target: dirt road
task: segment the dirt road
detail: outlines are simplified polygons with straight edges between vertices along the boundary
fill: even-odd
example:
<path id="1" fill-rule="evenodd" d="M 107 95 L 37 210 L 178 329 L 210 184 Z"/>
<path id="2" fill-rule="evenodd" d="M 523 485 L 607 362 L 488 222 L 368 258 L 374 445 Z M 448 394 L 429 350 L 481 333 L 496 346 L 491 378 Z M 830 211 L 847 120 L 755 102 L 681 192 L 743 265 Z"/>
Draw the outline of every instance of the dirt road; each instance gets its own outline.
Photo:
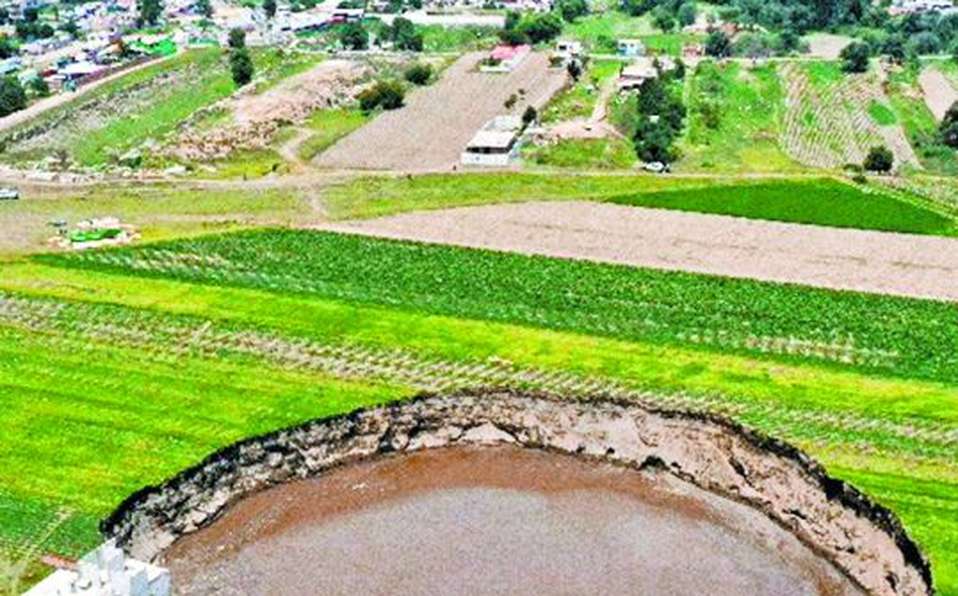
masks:
<path id="1" fill-rule="evenodd" d="M 528 104 L 540 109 L 564 83 L 566 76 L 565 69 L 548 69 L 548 57 L 542 53 L 532 53 L 515 70 L 506 74 L 479 73 L 475 67 L 484 54 L 471 52 L 461 58 L 444 72 L 438 82 L 407 95 L 405 107 L 385 113 L 345 138 L 319 156 L 314 164 L 326 168 L 422 171 L 427 170 L 450 170 L 459 160 L 462 150 L 479 128 L 494 116 L 508 113 L 503 104 L 515 93 L 518 98 L 514 110 L 520 115 Z"/>
<path id="2" fill-rule="evenodd" d="M 925 100 L 926 104 L 937 120 L 941 121 L 947 111 L 958 99 L 958 92 L 944 74 L 936 68 L 924 68 L 919 77 L 919 81 Z"/>
<path id="3" fill-rule="evenodd" d="M 958 301 L 958 239 L 820 227 L 585 202 L 533 203 L 485 206 L 406 214 L 378 219 L 325 225 L 327 229 L 466 246 L 631 265 L 800 284 L 829 288 Z"/>

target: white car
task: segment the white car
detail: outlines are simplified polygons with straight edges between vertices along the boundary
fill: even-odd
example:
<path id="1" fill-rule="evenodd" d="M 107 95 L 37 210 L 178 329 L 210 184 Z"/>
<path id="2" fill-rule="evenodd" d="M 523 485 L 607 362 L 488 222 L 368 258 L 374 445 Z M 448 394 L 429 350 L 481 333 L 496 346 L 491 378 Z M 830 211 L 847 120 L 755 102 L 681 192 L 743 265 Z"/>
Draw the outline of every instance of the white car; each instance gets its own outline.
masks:
<path id="1" fill-rule="evenodd" d="M 20 195 L 18 189 L 11 187 L 0 187 L 0 200 L 18 200 Z"/>
<path id="2" fill-rule="evenodd" d="M 662 162 L 655 161 L 657 162 L 648 162 L 643 165 L 643 170 L 654 173 L 665 173 L 670 171 L 668 165 Z"/>

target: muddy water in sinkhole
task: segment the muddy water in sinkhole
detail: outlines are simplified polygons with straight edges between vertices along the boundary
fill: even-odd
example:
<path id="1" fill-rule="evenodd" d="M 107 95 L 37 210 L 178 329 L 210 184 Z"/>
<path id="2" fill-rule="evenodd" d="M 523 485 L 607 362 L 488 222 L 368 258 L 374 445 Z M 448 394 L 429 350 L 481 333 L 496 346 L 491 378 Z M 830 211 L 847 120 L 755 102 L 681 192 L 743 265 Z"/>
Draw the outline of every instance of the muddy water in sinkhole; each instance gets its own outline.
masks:
<path id="1" fill-rule="evenodd" d="M 161 558 L 172 572 L 177 593 L 258 594 L 763 594 L 858 594 L 853 584 L 784 529 L 748 507 L 701 490 L 662 472 L 645 472 L 564 455 L 510 447 L 472 448 L 430 450 L 347 465 L 313 479 L 293 482 L 258 493 L 235 504 L 214 524 L 177 541 Z"/>

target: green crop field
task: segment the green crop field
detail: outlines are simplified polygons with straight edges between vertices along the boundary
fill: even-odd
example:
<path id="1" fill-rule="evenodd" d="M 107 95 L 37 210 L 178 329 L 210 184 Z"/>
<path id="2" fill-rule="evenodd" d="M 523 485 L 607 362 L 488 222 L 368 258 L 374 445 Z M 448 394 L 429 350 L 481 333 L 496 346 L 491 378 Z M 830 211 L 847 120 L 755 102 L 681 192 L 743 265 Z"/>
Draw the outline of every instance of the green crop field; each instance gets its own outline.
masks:
<path id="1" fill-rule="evenodd" d="M 936 581 L 944 594 L 958 589 L 958 445 L 958 311 L 946 304 L 472 250 L 307 231 L 263 230 L 171 241 L 130 248 L 33 258 L 5 264 L 0 281 L 0 380 L 10 398 L 0 420 L 0 541 L 10 546 L 46 523 L 59 506 L 74 513 L 50 544 L 72 554 L 95 543 L 95 522 L 135 488 L 162 479 L 234 439 L 308 418 L 407 396 L 419 389 L 481 384 L 502 384 L 567 391 L 609 390 L 675 406 L 712 409 L 803 446 L 830 468 L 895 509 L 933 559 Z"/>
<path id="2" fill-rule="evenodd" d="M 368 116 L 358 109 L 332 109 L 316 111 L 307 121 L 306 126 L 313 132 L 300 146 L 298 152 L 299 157 L 306 161 L 313 159 L 340 139 L 363 125 L 368 120 Z"/>
<path id="3" fill-rule="evenodd" d="M 788 157 L 779 145 L 784 105 L 784 94 L 782 83 L 774 66 L 748 68 L 737 62 L 720 64 L 710 61 L 703 61 L 688 76 L 686 96 L 689 114 L 687 131 L 680 143 L 682 158 L 677 166 L 680 170 L 732 172 L 743 171 L 771 171 L 784 172 L 800 170 L 801 166 Z"/>

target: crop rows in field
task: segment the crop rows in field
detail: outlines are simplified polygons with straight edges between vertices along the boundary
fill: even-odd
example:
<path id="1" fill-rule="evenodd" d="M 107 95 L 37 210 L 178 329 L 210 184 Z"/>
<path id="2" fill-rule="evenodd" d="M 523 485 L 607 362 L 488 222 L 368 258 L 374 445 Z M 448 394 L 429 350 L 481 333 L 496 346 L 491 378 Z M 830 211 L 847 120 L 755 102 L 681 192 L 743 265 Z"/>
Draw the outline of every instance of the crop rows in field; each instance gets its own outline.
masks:
<path id="1" fill-rule="evenodd" d="M 810 166 L 828 168 L 840 167 L 848 163 L 861 164 L 871 147 L 884 144 L 894 153 L 896 164 L 909 164 L 920 167 L 918 160 L 900 125 L 879 126 L 868 113 L 868 106 L 874 103 L 885 105 L 889 103 L 877 80 L 871 74 L 849 75 L 830 83 L 812 84 L 802 64 L 789 63 L 782 66 L 781 72 L 786 80 L 786 108 L 782 144 L 786 151 L 797 161 Z"/>
<path id="2" fill-rule="evenodd" d="M 565 371 L 521 366 L 499 358 L 452 361 L 402 350 L 343 343 L 326 343 L 303 337 L 292 337 L 250 328 L 238 328 L 190 317 L 179 317 L 121 307 L 35 299 L 0 293 L 0 323 L 35 332 L 51 334 L 48 343 L 52 348 L 62 341 L 84 340 L 140 349 L 173 361 L 186 355 L 219 358 L 225 355 L 259 358 L 284 367 L 312 370 L 341 378 L 381 380 L 429 391 L 447 391 L 465 387 L 490 386 L 545 390 L 559 395 L 601 395 L 663 407 L 709 411 L 732 416 L 769 432 L 826 441 L 837 436 L 854 438 L 863 443 L 910 443 L 909 450 L 927 456 L 952 456 L 958 443 L 958 428 L 921 420 L 894 421 L 835 411 L 826 411 L 739 400 L 729 396 L 649 393 L 614 379 L 584 376 Z"/>
<path id="3" fill-rule="evenodd" d="M 707 347 L 712 349 L 829 363 L 897 375 L 945 380 L 958 380 L 958 312 L 950 305 L 937 302 L 822 290 L 795 286 L 644 269 L 310 231 L 258 231 L 114 250 L 42 257 L 46 262 L 212 284 L 305 294 L 452 316 L 529 325 L 624 339 Z"/>

